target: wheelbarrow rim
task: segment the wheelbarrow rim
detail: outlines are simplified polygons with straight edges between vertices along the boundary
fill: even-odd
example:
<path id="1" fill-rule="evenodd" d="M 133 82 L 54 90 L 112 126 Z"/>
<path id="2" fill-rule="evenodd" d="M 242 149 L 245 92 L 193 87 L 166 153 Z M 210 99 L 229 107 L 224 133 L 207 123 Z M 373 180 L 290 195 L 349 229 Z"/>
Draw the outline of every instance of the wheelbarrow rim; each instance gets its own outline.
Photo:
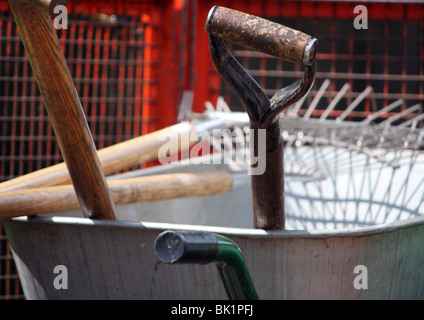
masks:
<path id="1" fill-rule="evenodd" d="M 388 223 L 369 226 L 334 229 L 277 230 L 270 230 L 247 228 L 225 227 L 202 225 L 165 223 L 161 222 L 144 222 L 97 220 L 87 218 L 56 216 L 37 216 L 33 217 L 23 216 L 2 221 L 6 223 L 10 222 L 17 223 L 69 225 L 94 228 L 99 227 L 157 230 L 159 232 L 166 230 L 189 230 L 205 231 L 224 235 L 225 236 L 241 236 L 249 238 L 268 239 L 290 239 L 294 238 L 317 239 L 339 237 L 361 237 L 393 232 L 403 229 L 424 225 L 424 216 L 395 221 Z"/>

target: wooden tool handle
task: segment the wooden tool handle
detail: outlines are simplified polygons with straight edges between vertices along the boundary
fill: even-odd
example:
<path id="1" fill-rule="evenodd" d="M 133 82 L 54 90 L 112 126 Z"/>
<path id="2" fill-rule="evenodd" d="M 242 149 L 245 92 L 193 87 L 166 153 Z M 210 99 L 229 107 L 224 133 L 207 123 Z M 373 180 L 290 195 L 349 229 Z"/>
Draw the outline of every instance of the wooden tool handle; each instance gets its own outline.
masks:
<path id="1" fill-rule="evenodd" d="M 225 171 L 213 171 L 209 172 L 168 174 L 110 181 L 108 183 L 113 202 L 117 205 L 139 202 L 153 201 L 187 197 L 203 196 L 217 194 L 226 192 L 230 190 L 232 186 L 232 178 L 231 174 Z M 72 185 L 65 185 L 64 186 L 37 188 L 5 192 L 0 194 L 0 219 L 6 219 L 21 216 L 77 210 L 79 207 L 78 201 Z"/>
<path id="2" fill-rule="evenodd" d="M 83 110 L 52 22 L 48 14 L 20 0 L 9 0 L 10 5 L 32 68 L 61 151 L 70 175 L 84 215 L 91 218 L 106 219 L 116 219 L 116 210 L 112 201 L 104 175 L 102 171 L 95 147 Z"/>
<path id="3" fill-rule="evenodd" d="M 301 32 L 262 18 L 234 10 L 218 6 L 214 6 L 210 11 L 205 26 L 207 32 L 212 35 L 227 41 L 242 45 L 249 48 L 278 57 L 291 62 L 301 64 L 308 66 L 312 64 L 314 60 L 317 46 L 317 40 Z"/>
<path id="4" fill-rule="evenodd" d="M 67 0 L 20 0 L 30 5 L 39 10 L 44 12 L 48 12 L 52 17 L 55 16 L 54 9 L 56 6 L 60 5 L 67 6 Z"/>
<path id="5" fill-rule="evenodd" d="M 166 137 L 174 137 L 178 143 L 179 151 L 186 150 L 197 142 L 197 134 L 194 126 L 188 123 L 180 123 L 148 134 L 125 141 L 100 150 L 98 151 L 98 155 L 104 174 L 109 175 L 121 170 L 144 163 L 148 161 L 157 160 L 160 148 L 167 142 L 160 139 L 161 136 Z M 25 175 L 0 183 L 0 193 L 5 192 L 29 188 L 34 188 L 55 186 L 67 184 L 71 184 L 71 178 L 64 162 L 55 165 L 29 173 Z"/>

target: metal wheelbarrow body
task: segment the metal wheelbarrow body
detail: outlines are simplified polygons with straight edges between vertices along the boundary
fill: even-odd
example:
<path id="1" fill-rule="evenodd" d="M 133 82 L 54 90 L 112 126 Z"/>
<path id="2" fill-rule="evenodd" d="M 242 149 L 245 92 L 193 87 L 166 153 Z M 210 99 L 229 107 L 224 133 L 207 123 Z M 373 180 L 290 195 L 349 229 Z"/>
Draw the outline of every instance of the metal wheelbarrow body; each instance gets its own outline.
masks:
<path id="1" fill-rule="evenodd" d="M 285 187 L 292 194 L 286 197 L 287 227 L 297 229 L 271 230 L 252 229 L 250 201 L 250 182 L 248 176 L 239 176 L 230 192 L 219 195 L 123 205 L 117 207 L 120 221 L 91 220 L 83 217 L 80 211 L 68 212 L 46 217 L 26 217 L 5 221 L 4 226 L 11 244 L 25 294 L 28 299 L 227 299 L 226 294 L 215 267 L 211 265 L 168 265 L 161 263 L 155 255 L 153 245 L 156 237 L 164 230 L 203 230 L 223 235 L 233 240 L 241 248 L 260 299 L 421 299 L 424 291 L 424 252 L 421 247 L 424 240 L 424 217 L 422 212 L 411 212 L 404 220 L 396 220 L 396 215 L 382 220 L 381 215 L 375 215 L 376 221 L 366 215 L 358 215 L 355 207 L 346 217 L 309 216 L 289 204 L 302 202 L 305 183 L 287 178 Z M 60 274 L 55 272 L 55 266 L 66 266 L 67 289 L 56 289 L 55 280 Z M 164 172 L 199 170 L 199 166 L 182 165 L 167 169 L 163 168 Z M 339 205 L 323 200 L 322 206 Z M 151 170 L 131 174 L 152 174 Z M 317 219 L 321 224 L 321 229 L 311 229 L 317 225 Z M 347 177 L 339 176 L 341 182 Z M 318 184 L 326 187 L 325 181 Z M 303 201 L 310 202 L 313 196 Z M 371 204 L 364 201 L 363 206 Z"/>

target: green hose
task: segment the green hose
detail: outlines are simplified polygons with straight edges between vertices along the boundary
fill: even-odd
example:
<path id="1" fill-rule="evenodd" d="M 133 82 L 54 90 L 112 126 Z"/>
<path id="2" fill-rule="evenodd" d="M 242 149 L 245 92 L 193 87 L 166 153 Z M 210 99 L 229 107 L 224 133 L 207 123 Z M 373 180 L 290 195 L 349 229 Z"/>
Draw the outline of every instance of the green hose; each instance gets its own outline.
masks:
<path id="1" fill-rule="evenodd" d="M 230 300 L 258 300 L 258 296 L 242 253 L 238 246 L 231 240 L 225 237 L 215 234 L 214 235 L 218 242 L 218 252 L 214 260 L 218 269 L 221 278 L 226 290 L 228 296 Z"/>
<path id="2" fill-rule="evenodd" d="M 166 263 L 187 263 L 206 264 L 211 262 L 215 262 L 222 281 L 229 299 L 232 300 L 258 300 L 258 296 L 242 253 L 239 247 L 231 240 L 223 236 L 207 232 L 196 231 L 192 232 L 184 231 L 165 231 L 156 238 L 155 245 L 155 252 L 159 259 Z"/>

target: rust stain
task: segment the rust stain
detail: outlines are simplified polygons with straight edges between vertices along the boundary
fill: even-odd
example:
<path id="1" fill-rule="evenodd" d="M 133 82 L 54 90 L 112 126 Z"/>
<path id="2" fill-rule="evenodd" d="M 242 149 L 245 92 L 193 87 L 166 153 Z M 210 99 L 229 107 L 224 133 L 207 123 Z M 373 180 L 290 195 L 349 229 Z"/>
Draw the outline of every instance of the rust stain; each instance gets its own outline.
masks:
<path id="1" fill-rule="evenodd" d="M 253 49 L 296 63 L 302 63 L 306 44 L 311 37 L 303 33 L 268 20 L 226 8 L 218 7 L 206 27 L 208 32 L 225 40 Z"/>

